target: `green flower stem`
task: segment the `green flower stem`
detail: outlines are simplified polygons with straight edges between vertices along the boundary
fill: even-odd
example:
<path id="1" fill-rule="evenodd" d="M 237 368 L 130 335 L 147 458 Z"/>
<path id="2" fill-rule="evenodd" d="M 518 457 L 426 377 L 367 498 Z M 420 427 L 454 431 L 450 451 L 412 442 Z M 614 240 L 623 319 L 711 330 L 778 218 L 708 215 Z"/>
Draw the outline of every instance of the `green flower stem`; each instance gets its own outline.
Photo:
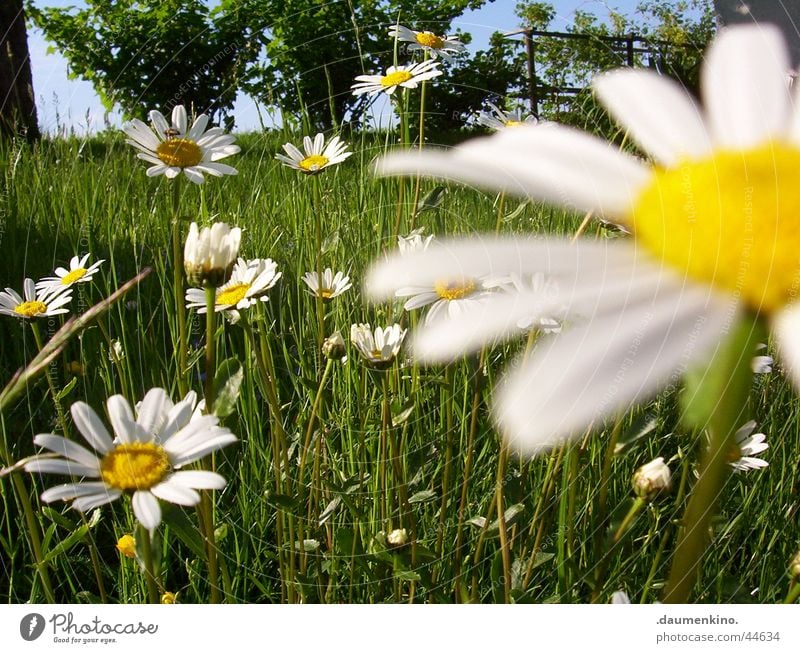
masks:
<path id="1" fill-rule="evenodd" d="M 60 427 L 65 438 L 69 438 L 69 430 L 66 415 L 60 402 L 53 378 L 50 373 L 50 369 L 46 369 L 45 372 L 51 396 L 56 412 Z M 38 323 L 32 320 L 30 323 L 31 328 L 38 351 L 41 352 L 44 345 Z"/>
<path id="2" fill-rule="evenodd" d="M 793 581 L 788 592 L 786 599 L 784 600 L 784 604 L 791 604 L 797 601 L 800 597 L 800 582 Z"/>
<path id="3" fill-rule="evenodd" d="M 407 149 L 409 145 L 409 131 L 407 111 L 407 99 L 405 89 L 401 89 L 400 92 L 395 94 L 397 107 L 399 116 L 399 126 L 402 149 Z M 392 234 L 392 240 L 395 241 L 400 232 L 400 228 L 403 215 L 403 208 L 405 197 L 406 178 L 402 176 L 397 177 L 398 189 L 398 198 L 396 211 L 395 222 Z"/>
<path id="4" fill-rule="evenodd" d="M 495 227 L 495 233 L 496 235 L 500 233 L 503 224 L 506 196 L 505 192 L 501 192 L 498 196 L 497 201 L 497 215 Z"/>
<path id="5" fill-rule="evenodd" d="M 149 603 L 157 604 L 160 603 L 158 587 L 155 573 L 150 532 L 143 526 L 139 523 L 136 541 L 140 543 L 143 561 L 145 578 Z"/>
<path id="6" fill-rule="evenodd" d="M 316 273 L 319 285 L 315 296 L 318 327 L 317 348 L 319 352 L 325 339 L 324 299 L 321 293 L 321 289 L 323 276 L 322 252 L 323 244 L 322 234 L 321 215 L 322 206 L 319 176 L 316 174 L 312 176 L 312 209 L 314 217 L 315 233 L 315 261 Z"/>
<path id="7" fill-rule="evenodd" d="M 441 502 L 435 554 L 441 556 L 443 552 L 443 544 L 449 498 L 449 484 L 451 472 L 451 461 L 453 454 L 454 407 L 455 397 L 455 370 L 454 365 L 448 365 L 445 370 L 444 400 L 445 416 L 445 440 L 444 463 L 441 490 Z"/>
<path id="8" fill-rule="evenodd" d="M 15 491 L 24 511 L 28 537 L 36 562 L 36 568 L 40 578 L 47 603 L 56 603 L 55 598 L 47 564 L 44 560 L 41 543 L 41 534 L 24 481 L 18 473 L 13 473 L 11 476 Z"/>
<path id="9" fill-rule="evenodd" d="M 419 124 L 419 138 L 418 147 L 420 151 L 424 148 L 425 122 L 425 108 L 428 82 L 424 80 L 421 84 L 420 99 Z M 416 174 L 413 201 L 411 208 L 410 230 L 414 230 L 415 221 L 418 211 L 418 205 L 421 187 L 421 174 Z M 429 56 L 425 49 L 423 62 L 427 60 Z"/>
<path id="10" fill-rule="evenodd" d="M 211 603 L 221 603 L 221 598 L 219 586 L 218 563 L 214 527 L 213 504 L 212 495 L 205 492 L 201 494 L 201 500 L 197 508 L 200 526 L 205 539 L 211 598 Z M 211 415 L 213 411 L 215 399 L 216 352 L 215 331 L 215 320 L 216 288 L 207 284 L 205 288 L 206 310 L 206 343 L 205 356 L 206 360 L 205 371 L 206 375 L 204 392 L 206 404 L 205 408 L 206 414 Z"/>
<path id="11" fill-rule="evenodd" d="M 498 518 L 498 530 L 500 541 L 502 562 L 504 578 L 503 588 L 504 600 L 505 603 L 510 603 L 511 579 L 511 573 L 510 550 L 505 520 L 504 499 L 504 495 L 503 486 L 508 457 L 508 450 L 506 444 L 502 442 L 498 462 L 495 486 L 496 509 Z"/>
<path id="12" fill-rule="evenodd" d="M 698 576 L 701 560 L 708 544 L 708 530 L 729 469 L 727 458 L 734 435 L 744 418 L 752 383 L 751 356 L 762 333 L 757 317 L 752 316 L 739 320 L 712 366 L 708 381 L 702 388 L 713 400 L 708 422 L 710 442 L 702 458 L 699 478 L 691 494 L 683 521 L 683 527 L 675 551 L 664 597 L 664 603 L 687 603 Z"/>
<path id="13" fill-rule="evenodd" d="M 184 294 L 183 277 L 184 273 L 182 240 L 180 226 L 180 187 L 179 180 L 175 178 L 172 189 L 172 235 L 173 257 L 173 292 L 175 300 L 175 307 L 178 323 L 178 363 L 177 378 L 179 394 L 183 398 L 188 392 L 188 377 L 187 351 L 188 345 L 186 311 L 184 300 Z"/>

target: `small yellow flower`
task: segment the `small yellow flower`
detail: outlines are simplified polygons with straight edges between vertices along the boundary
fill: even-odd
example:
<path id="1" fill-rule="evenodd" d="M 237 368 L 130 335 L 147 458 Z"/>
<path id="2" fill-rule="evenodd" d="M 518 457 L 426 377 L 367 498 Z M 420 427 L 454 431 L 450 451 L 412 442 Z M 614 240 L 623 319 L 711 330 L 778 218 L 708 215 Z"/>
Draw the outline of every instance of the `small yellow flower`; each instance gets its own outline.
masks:
<path id="1" fill-rule="evenodd" d="M 129 558 L 135 558 L 136 554 L 136 542 L 134 536 L 127 534 L 119 538 L 116 547 L 120 554 Z"/>
<path id="2" fill-rule="evenodd" d="M 170 605 L 177 603 L 177 594 L 170 592 L 166 592 L 161 595 L 160 602 L 161 604 Z"/>

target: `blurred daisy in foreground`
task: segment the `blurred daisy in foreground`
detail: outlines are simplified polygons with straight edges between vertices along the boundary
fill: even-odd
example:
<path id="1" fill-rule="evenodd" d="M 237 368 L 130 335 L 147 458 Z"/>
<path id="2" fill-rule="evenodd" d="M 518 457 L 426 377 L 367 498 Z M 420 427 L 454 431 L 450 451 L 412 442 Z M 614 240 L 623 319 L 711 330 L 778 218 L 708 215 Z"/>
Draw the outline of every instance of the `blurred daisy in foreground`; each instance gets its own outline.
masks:
<path id="1" fill-rule="evenodd" d="M 313 140 L 305 135 L 303 142 L 304 153 L 291 143 L 284 144 L 283 148 L 288 156 L 281 154 L 275 154 L 276 158 L 287 166 L 307 174 L 312 174 L 320 172 L 326 168 L 342 162 L 353 154 L 347 150 L 347 144 L 341 141 L 339 137 L 335 135 L 325 146 L 325 139 L 323 133 L 318 133 Z"/>
<path id="2" fill-rule="evenodd" d="M 478 124 L 486 127 L 494 131 L 498 131 L 508 128 L 517 127 L 525 124 L 530 125 L 538 123 L 537 118 L 531 114 L 525 115 L 520 107 L 507 112 L 499 108 L 493 103 L 487 102 L 490 111 L 481 111 L 474 117 Z"/>
<path id="3" fill-rule="evenodd" d="M 25 278 L 23 286 L 24 297 L 19 295 L 13 288 L 5 288 L 5 292 L 0 292 L 0 314 L 7 315 L 22 319 L 43 318 L 68 313 L 69 309 L 64 306 L 71 301 L 71 289 L 67 288 L 60 292 L 46 288 L 37 290 L 33 279 Z"/>
<path id="4" fill-rule="evenodd" d="M 703 110 L 677 83 L 650 71 L 623 69 L 600 75 L 594 86 L 599 98 L 657 164 L 651 167 L 597 137 L 557 124 L 524 126 L 472 141 L 448 151 L 404 152 L 385 157 L 377 167 L 381 174 L 427 174 L 551 201 L 581 212 L 590 211 L 630 226 L 634 237 L 600 241 L 547 238 L 486 238 L 444 242 L 414 256 L 393 256 L 370 271 L 367 286 L 373 297 L 388 297 L 404 286 L 431 284 L 446 275 L 544 274 L 559 281 L 559 297 L 549 299 L 534 291 L 494 296 L 454 316 L 443 312 L 415 335 L 412 351 L 430 362 L 457 358 L 495 338 L 513 336 L 520 317 L 550 314 L 557 304 L 568 307 L 571 330 L 547 341 L 509 374 L 494 398 L 493 415 L 512 445 L 532 455 L 579 434 L 678 381 L 689 366 L 708 363 L 741 320 L 758 318 L 770 327 L 791 380 L 800 385 L 800 307 L 793 302 L 800 273 L 798 216 L 800 153 L 800 110 L 795 110 L 784 78 L 790 62 L 778 30 L 768 25 L 723 29 L 709 48 L 702 71 Z"/>
<path id="5" fill-rule="evenodd" d="M 350 339 L 368 365 L 377 369 L 386 369 L 393 363 L 403 343 L 407 330 L 402 328 L 396 323 L 385 328 L 377 327 L 373 332 L 369 324 L 359 324 L 351 325 Z"/>
<path id="6" fill-rule="evenodd" d="M 559 296 L 557 282 L 553 279 L 548 279 L 542 272 L 537 272 L 523 280 L 517 274 L 512 274 L 505 278 L 495 279 L 484 284 L 488 288 L 498 287 L 499 289 L 508 293 L 515 293 L 528 292 L 543 298 L 553 299 Z M 537 329 L 546 334 L 561 332 L 563 316 L 568 312 L 568 306 L 560 305 L 555 307 L 551 315 L 540 315 L 536 314 L 518 319 L 517 325 L 521 330 Z"/>
<path id="7" fill-rule="evenodd" d="M 239 146 L 235 145 L 235 137 L 225 133 L 222 128 L 216 127 L 206 130 L 210 119 L 206 114 L 199 114 L 189 128 L 186 109 L 182 104 L 173 108 L 170 122 L 158 111 L 152 110 L 149 115 L 152 128 L 136 118 L 121 127 L 127 136 L 126 142 L 140 150 L 137 157 L 153 165 L 147 169 L 147 176 L 152 177 L 163 174 L 170 179 L 176 177 L 182 172 L 195 184 L 204 183 L 204 173 L 218 177 L 237 174 L 237 170 L 231 166 L 216 162 L 240 151 Z"/>
<path id="8" fill-rule="evenodd" d="M 90 255 L 88 253 L 81 257 L 75 256 L 71 258 L 68 269 L 61 267 L 55 269 L 55 276 L 43 278 L 34 284 L 37 290 L 49 290 L 56 291 L 78 283 L 84 283 L 90 281 L 101 265 L 105 261 L 101 259 L 87 266 Z"/>
<path id="9" fill-rule="evenodd" d="M 229 280 L 222 286 L 216 289 L 215 312 L 235 309 L 239 310 L 248 308 L 254 305 L 259 301 L 266 302 L 270 300 L 266 294 L 276 283 L 281 276 L 277 269 L 277 264 L 271 259 L 259 259 L 247 260 L 239 258 L 234 266 Z M 186 308 L 195 308 L 201 314 L 206 313 L 205 289 L 191 288 L 186 291 Z"/>
<path id="10" fill-rule="evenodd" d="M 751 368 L 754 374 L 770 374 L 773 370 L 774 360 L 772 356 L 759 354 L 754 357 L 751 362 Z M 762 351 L 766 349 L 767 345 L 762 343 L 757 346 L 757 351 Z"/>
<path id="11" fill-rule="evenodd" d="M 338 270 L 334 275 L 330 267 L 323 270 L 321 283 L 318 274 L 314 271 L 305 273 L 302 279 L 307 286 L 312 295 L 321 297 L 323 300 L 328 301 L 340 295 L 352 286 L 349 276 Z"/>
<path id="12" fill-rule="evenodd" d="M 414 230 L 406 236 L 398 236 L 398 247 L 401 254 L 408 254 L 417 251 L 424 251 L 429 245 L 434 238 L 433 234 L 424 237 L 424 226 Z"/>
<path id="13" fill-rule="evenodd" d="M 754 456 L 768 449 L 769 445 L 765 442 L 766 438 L 764 433 L 753 433 L 756 427 L 756 422 L 751 420 L 738 429 L 734 435 L 735 441 L 735 446 L 730 455 L 729 463 L 733 468 L 735 472 L 747 471 L 767 467 L 769 463 Z"/>
<path id="14" fill-rule="evenodd" d="M 454 55 L 465 51 L 465 45 L 453 36 L 439 36 L 429 31 L 415 31 L 400 25 L 393 25 L 389 30 L 390 37 L 406 44 L 409 51 L 420 51 L 427 52 L 430 57 L 434 59 L 440 57 L 447 62 L 451 62 Z"/>
<path id="15" fill-rule="evenodd" d="M 405 66 L 390 66 L 384 75 L 360 75 L 355 78 L 357 82 L 351 86 L 353 95 L 384 93 L 392 95 L 398 87 L 414 89 L 422 82 L 436 77 L 442 74 L 436 61 L 431 59 Z"/>
<path id="16" fill-rule="evenodd" d="M 25 470 L 32 473 L 54 473 L 98 479 L 60 485 L 44 491 L 41 497 L 42 502 L 72 501 L 72 507 L 83 513 L 117 499 L 124 494 L 131 496 L 133 512 L 140 523 L 152 532 L 161 522 L 160 500 L 184 506 L 194 506 L 201 500 L 197 490 L 225 488 L 226 481 L 221 475 L 208 471 L 194 470 L 180 471 L 184 467 L 237 440 L 228 429 L 218 425 L 218 417 L 193 415 L 197 395 L 193 391 L 175 405 L 162 388 L 153 388 L 147 392 L 135 415 L 126 399 L 120 395 L 111 396 L 107 402 L 107 410 L 115 436 L 113 440 L 100 418 L 88 404 L 79 401 L 72 405 L 71 412 L 75 425 L 94 451 L 66 438 L 51 434 L 38 434 L 34 439 L 35 444 L 63 456 L 57 459 L 42 458 L 25 464 Z"/>

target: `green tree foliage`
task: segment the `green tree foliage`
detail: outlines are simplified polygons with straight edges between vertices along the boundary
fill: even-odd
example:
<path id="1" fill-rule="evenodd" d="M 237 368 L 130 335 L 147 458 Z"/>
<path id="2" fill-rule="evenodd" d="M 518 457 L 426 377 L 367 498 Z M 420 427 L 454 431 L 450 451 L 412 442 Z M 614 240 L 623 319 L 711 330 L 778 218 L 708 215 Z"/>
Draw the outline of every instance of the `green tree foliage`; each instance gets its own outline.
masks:
<path id="1" fill-rule="evenodd" d="M 227 15 L 198 0 L 86 0 L 86 8 L 38 8 L 28 2 L 28 12 L 34 23 L 68 60 L 71 74 L 91 82 L 107 108 L 119 105 L 127 117 L 142 117 L 151 107 L 166 110 L 177 104 L 182 104 L 223 117 L 229 112 L 247 66 L 256 60 L 265 43 L 260 31 L 252 28 L 235 12 Z"/>
<path id="2" fill-rule="evenodd" d="M 597 73 L 629 64 L 631 56 L 633 65 L 653 68 L 676 79 L 692 92 L 697 88 L 699 71 L 703 53 L 714 32 L 713 6 L 710 0 L 644 0 L 638 4 L 633 16 L 611 11 L 607 22 L 600 21 L 594 14 L 576 10 L 572 23 L 564 31 L 582 38 L 534 37 L 537 87 L 540 115 L 563 122 L 586 125 L 587 119 L 598 120 L 597 128 L 607 134 L 610 124 L 606 117 L 601 115 L 588 88 L 592 79 Z M 551 30 L 556 11 L 549 2 L 519 2 L 517 12 L 524 27 L 542 31 Z M 645 40 L 634 42 L 635 50 L 630 54 L 626 40 L 631 34 Z M 585 89 L 576 94 L 562 89 Z M 517 57 L 525 57 L 521 51 Z"/>

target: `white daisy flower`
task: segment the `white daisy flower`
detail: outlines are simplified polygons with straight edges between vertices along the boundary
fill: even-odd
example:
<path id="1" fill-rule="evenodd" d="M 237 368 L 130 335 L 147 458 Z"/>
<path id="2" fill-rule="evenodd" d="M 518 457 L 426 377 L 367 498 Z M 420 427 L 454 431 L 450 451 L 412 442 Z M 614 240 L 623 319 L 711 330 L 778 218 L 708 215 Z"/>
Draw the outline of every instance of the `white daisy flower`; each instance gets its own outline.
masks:
<path id="1" fill-rule="evenodd" d="M 266 294 L 276 283 L 282 275 L 277 270 L 277 264 L 271 259 L 259 259 L 247 260 L 239 258 L 233 268 L 230 279 L 222 286 L 216 289 L 215 312 L 246 309 L 254 305 L 259 301 L 266 302 L 270 299 Z M 186 291 L 186 308 L 196 308 L 201 315 L 206 312 L 205 290 L 197 288 L 191 288 Z"/>
<path id="2" fill-rule="evenodd" d="M 408 236 L 398 236 L 398 247 L 401 254 L 408 254 L 417 251 L 424 251 L 429 245 L 434 238 L 433 233 L 427 236 L 423 236 L 424 232 L 424 226 L 414 230 Z"/>
<path id="3" fill-rule="evenodd" d="M 398 354 L 407 333 L 407 329 L 402 329 L 400 325 L 396 323 L 385 328 L 377 327 L 373 333 L 369 324 L 351 324 L 350 339 L 368 365 L 377 369 L 385 369 L 390 366 Z"/>
<path id="4" fill-rule="evenodd" d="M 72 295 L 69 286 L 64 290 L 56 291 L 49 287 L 37 289 L 33 279 L 25 278 L 23 286 L 24 299 L 13 288 L 5 288 L 5 292 L 0 292 L 0 314 L 26 319 L 49 317 L 70 312 L 65 306 L 71 301 Z"/>
<path id="5" fill-rule="evenodd" d="M 800 383 L 800 306 L 794 302 L 800 277 L 798 220 L 800 148 L 800 102 L 793 103 L 784 78 L 790 62 L 778 30 L 768 25 L 733 27 L 720 32 L 705 57 L 702 85 L 704 109 L 678 84 L 651 71 L 626 69 L 601 75 L 594 85 L 599 98 L 658 164 L 653 168 L 602 140 L 570 128 L 551 124 L 505 130 L 445 152 L 398 153 L 378 164 L 382 174 L 425 173 L 543 199 L 610 218 L 629 226 L 634 237 L 570 243 L 562 239 L 478 239 L 446 243 L 409 257 L 396 256 L 375 267 L 367 282 L 373 296 L 389 297 L 401 286 L 428 284 L 455 270 L 465 276 L 510 273 L 525 275 L 541 272 L 558 280 L 561 296 L 551 302 L 534 293 L 501 294 L 454 320 L 445 315 L 416 334 L 412 350 L 429 362 L 457 357 L 497 337 L 511 335 L 520 316 L 550 313 L 556 300 L 585 321 L 538 349 L 508 377 L 495 398 L 494 416 L 513 446 L 533 454 L 579 434 L 680 379 L 689 365 L 707 362 L 743 315 L 757 314 L 770 326 L 785 368 L 796 385 Z"/>
<path id="6" fill-rule="evenodd" d="M 333 137 L 326 146 L 323 133 L 318 133 L 313 140 L 306 135 L 303 141 L 304 153 L 291 143 L 284 144 L 283 148 L 288 156 L 281 154 L 276 154 L 276 159 L 288 166 L 307 174 L 312 174 L 320 172 L 326 168 L 342 162 L 350 156 L 352 152 L 347 151 L 347 144 L 341 141 L 338 136 Z"/>
<path id="7" fill-rule="evenodd" d="M 390 66 L 384 75 L 360 75 L 355 78 L 357 82 L 351 86 L 352 92 L 355 96 L 367 93 L 372 94 L 383 92 L 392 95 L 398 87 L 415 89 L 419 83 L 437 77 L 443 73 L 438 68 L 438 62 L 432 59 L 405 66 Z"/>
<path id="8" fill-rule="evenodd" d="M 668 491 L 671 488 L 672 478 L 671 472 L 663 457 L 658 457 L 638 469 L 633 476 L 632 482 L 634 490 L 637 496 L 647 499 L 651 499 L 660 493 Z"/>
<path id="9" fill-rule="evenodd" d="M 47 489 L 40 498 L 46 503 L 60 500 L 72 501 L 72 506 L 83 513 L 120 498 L 124 494 L 131 496 L 134 514 L 142 525 L 152 531 L 162 522 L 159 499 L 184 506 L 194 506 L 201 500 L 197 490 L 209 489 L 220 490 L 226 486 L 225 478 L 215 472 L 194 470 L 179 471 L 185 466 L 237 440 L 228 429 L 220 426 L 216 416 L 192 416 L 197 394 L 191 391 L 178 403 L 174 405 L 163 388 L 152 388 L 145 396 L 135 415 L 127 400 L 119 394 L 107 400 L 107 410 L 115 436 L 113 440 L 100 418 L 88 404 L 78 401 L 71 406 L 71 413 L 75 424 L 94 452 L 67 438 L 51 434 L 39 434 L 34 437 L 34 444 L 64 456 L 57 459 L 44 458 L 27 463 L 24 470 L 34 473 L 52 473 L 86 477 L 94 480 L 64 484 Z"/>
<path id="10" fill-rule="evenodd" d="M 56 291 L 75 284 L 88 282 L 92 279 L 93 275 L 104 261 L 101 259 L 88 266 L 87 265 L 90 254 L 87 253 L 82 257 L 75 256 L 71 258 L 69 270 L 63 267 L 56 268 L 55 273 L 56 276 L 43 278 L 34 284 L 37 290 L 42 290 L 49 289 Z"/>
<path id="11" fill-rule="evenodd" d="M 765 442 L 766 438 L 764 433 L 753 433 L 756 427 L 756 422 L 752 419 L 738 429 L 734 435 L 735 441 L 735 446 L 730 455 L 729 463 L 735 472 L 740 472 L 767 467 L 769 463 L 755 456 L 769 448 L 769 445 Z"/>
<path id="12" fill-rule="evenodd" d="M 182 104 L 173 108 L 170 122 L 157 110 L 149 113 L 152 129 L 137 118 L 121 127 L 128 137 L 125 141 L 140 150 L 136 157 L 154 165 L 147 169 L 147 176 L 152 177 L 163 174 L 170 179 L 179 175 L 181 171 L 195 184 L 204 183 L 204 173 L 218 177 L 237 174 L 237 170 L 229 165 L 216 162 L 240 151 L 240 147 L 234 144 L 235 136 L 224 133 L 222 128 L 216 127 L 206 130 L 209 120 L 208 115 L 200 114 L 189 128 L 186 109 Z"/>
<path id="13" fill-rule="evenodd" d="M 192 222 L 185 244 L 184 253 L 184 267 L 188 278 L 191 283 L 197 285 L 208 284 L 217 287 L 221 286 L 229 279 L 234 263 L 237 259 L 241 238 L 241 229 L 237 227 L 231 228 L 225 223 L 219 222 L 199 230 L 197 224 Z"/>
<path id="14" fill-rule="evenodd" d="M 774 360 L 772 356 L 766 355 L 756 355 L 751 362 L 751 368 L 754 374 L 770 374 L 773 370 Z M 757 347 L 757 351 L 761 351 L 766 349 L 767 345 L 761 342 Z"/>
<path id="15" fill-rule="evenodd" d="M 430 57 L 434 59 L 438 56 L 448 63 L 453 61 L 453 55 L 463 52 L 466 48 L 464 44 L 453 36 L 439 36 L 429 31 L 415 31 L 400 25 L 395 25 L 389 28 L 389 36 L 394 39 L 406 43 L 408 51 L 423 51 L 428 53 Z"/>
<path id="16" fill-rule="evenodd" d="M 474 117 L 477 123 L 494 131 L 499 131 L 508 128 L 518 127 L 525 124 L 530 125 L 538 123 L 538 119 L 532 114 L 525 115 L 520 107 L 516 108 L 509 112 L 504 111 L 491 102 L 487 102 L 490 111 L 481 111 Z"/>
<path id="17" fill-rule="evenodd" d="M 323 300 L 328 301 L 340 295 L 352 286 L 349 276 L 338 270 L 334 275 L 331 268 L 326 268 L 322 274 L 322 282 L 320 283 L 318 275 L 316 271 L 306 272 L 302 278 L 303 282 L 307 285 L 310 293 L 315 296 L 321 296 Z"/>
<path id="18" fill-rule="evenodd" d="M 613 593 L 611 599 L 610 604 L 630 604 L 631 602 L 629 596 L 624 590 L 620 590 Z"/>
<path id="19" fill-rule="evenodd" d="M 412 285 L 400 287 L 395 291 L 394 296 L 400 298 L 408 297 L 404 304 L 404 309 L 409 311 L 431 305 L 425 318 L 427 322 L 433 322 L 441 313 L 445 313 L 452 318 L 456 318 L 469 308 L 473 308 L 484 300 L 488 293 L 485 286 L 485 278 L 458 276 L 444 276 L 426 285 Z"/>

